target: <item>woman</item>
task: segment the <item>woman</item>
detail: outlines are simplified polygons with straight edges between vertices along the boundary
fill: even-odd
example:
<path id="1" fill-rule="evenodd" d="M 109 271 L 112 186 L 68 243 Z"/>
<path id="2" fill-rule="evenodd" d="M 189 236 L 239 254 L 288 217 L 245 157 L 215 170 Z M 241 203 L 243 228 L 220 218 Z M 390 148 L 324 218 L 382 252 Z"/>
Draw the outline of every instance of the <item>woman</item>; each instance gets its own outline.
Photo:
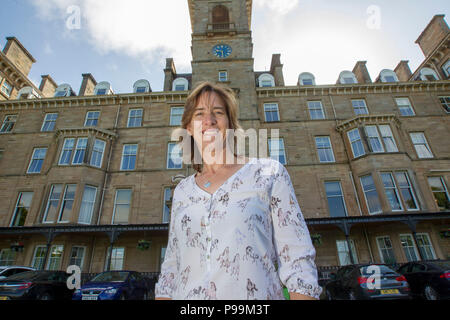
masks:
<path id="1" fill-rule="evenodd" d="M 237 119 L 237 103 L 230 89 L 208 83 L 202 83 L 188 96 L 182 121 L 182 126 L 193 140 L 191 158 L 195 156 L 195 148 L 200 148 L 203 164 L 194 163 L 195 174 L 183 179 L 174 190 L 168 244 L 160 276 L 155 288 L 156 299 L 215 299 L 224 300 L 247 299 L 284 299 L 282 284 L 288 288 L 291 299 L 318 299 L 321 289 L 318 285 L 315 263 L 315 250 L 298 204 L 288 172 L 278 161 L 270 159 L 250 159 L 235 155 L 226 129 L 240 129 Z M 225 140 L 224 148 L 214 148 L 216 141 Z"/>

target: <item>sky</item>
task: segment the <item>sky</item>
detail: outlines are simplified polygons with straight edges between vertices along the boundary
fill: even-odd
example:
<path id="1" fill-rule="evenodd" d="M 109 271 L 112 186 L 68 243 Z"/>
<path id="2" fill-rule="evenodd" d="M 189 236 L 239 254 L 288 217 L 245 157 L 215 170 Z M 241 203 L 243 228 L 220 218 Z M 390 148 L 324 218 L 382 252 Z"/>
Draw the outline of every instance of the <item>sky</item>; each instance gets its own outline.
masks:
<path id="1" fill-rule="evenodd" d="M 191 28 L 187 0 L 1 0 L 0 23 L 0 48 L 6 44 L 6 37 L 15 36 L 33 56 L 37 61 L 32 67 L 29 77 L 38 87 L 42 76 L 49 74 L 58 84 L 69 83 L 78 94 L 83 73 L 91 73 L 98 82 L 109 81 L 115 93 L 130 93 L 135 82 L 140 79 L 148 79 L 154 92 L 163 90 L 165 61 L 169 57 L 174 58 L 177 73 L 191 73 Z M 357 61 L 367 61 L 367 67 L 373 82 L 382 69 L 394 69 L 401 60 L 408 60 L 412 72 L 418 67 L 424 58 L 419 46 L 414 43 L 435 14 L 444 14 L 448 24 L 450 2 L 445 0 L 253 0 L 252 29 L 254 71 L 264 71 L 270 68 L 272 54 L 280 54 L 286 86 L 293 86 L 297 84 L 299 73 L 312 72 L 318 85 L 335 84 L 341 71 L 352 70 Z"/>

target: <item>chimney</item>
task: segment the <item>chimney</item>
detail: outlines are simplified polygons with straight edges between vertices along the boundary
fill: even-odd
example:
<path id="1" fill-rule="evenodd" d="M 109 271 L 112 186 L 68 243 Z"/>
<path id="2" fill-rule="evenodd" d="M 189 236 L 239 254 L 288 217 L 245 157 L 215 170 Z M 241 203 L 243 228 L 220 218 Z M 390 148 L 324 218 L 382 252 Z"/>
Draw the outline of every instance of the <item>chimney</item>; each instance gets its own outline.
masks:
<path id="1" fill-rule="evenodd" d="M 7 37 L 7 42 L 3 50 L 3 52 L 8 59 L 26 76 L 28 76 L 32 65 L 37 61 L 33 57 L 18 40 L 14 37 Z"/>
<path id="2" fill-rule="evenodd" d="M 95 87 L 97 84 L 96 80 L 94 78 L 91 73 L 85 73 L 87 74 L 82 74 L 83 79 L 82 82 L 79 92 L 78 96 L 86 96 L 93 95 L 94 93 Z"/>
<path id="3" fill-rule="evenodd" d="M 444 19 L 445 15 L 441 14 L 442 15 L 435 15 L 427 26 L 418 38 L 415 43 L 419 45 L 425 57 L 428 57 L 447 36 L 450 32 L 448 25 Z"/>
<path id="4" fill-rule="evenodd" d="M 42 79 L 40 84 L 39 89 L 42 93 L 43 97 L 48 98 L 53 97 L 55 93 L 55 91 L 58 86 L 54 80 L 48 75 L 41 75 Z"/>
<path id="5" fill-rule="evenodd" d="M 281 54 L 273 54 L 271 63 L 270 72 L 274 77 L 275 81 L 275 86 L 284 86 L 284 80 L 283 73 L 282 68 L 283 70 L 283 65 L 281 64 L 280 55 Z"/>
<path id="6" fill-rule="evenodd" d="M 408 82 L 412 75 L 412 73 L 409 66 L 409 61 L 407 60 L 402 60 L 397 66 L 394 70 L 394 71 L 397 75 L 398 78 L 400 82 Z"/>
<path id="7" fill-rule="evenodd" d="M 355 66 L 352 72 L 354 73 L 358 81 L 358 83 L 362 84 L 365 83 L 372 83 L 372 81 L 369 73 L 366 66 L 366 61 L 358 61 Z"/>
<path id="8" fill-rule="evenodd" d="M 164 70 L 165 77 L 164 82 L 164 91 L 171 91 L 172 89 L 172 83 L 176 76 L 176 71 L 173 58 L 167 58 L 166 61 L 166 67 Z"/>

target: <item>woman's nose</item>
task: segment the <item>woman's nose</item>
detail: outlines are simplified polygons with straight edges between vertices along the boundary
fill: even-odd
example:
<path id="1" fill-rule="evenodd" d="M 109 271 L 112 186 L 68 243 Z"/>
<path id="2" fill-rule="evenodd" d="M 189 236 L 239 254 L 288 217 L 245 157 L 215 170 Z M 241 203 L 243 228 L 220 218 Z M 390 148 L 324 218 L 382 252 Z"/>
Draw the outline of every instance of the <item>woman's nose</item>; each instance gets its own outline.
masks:
<path id="1" fill-rule="evenodd" d="M 203 119 L 205 124 L 214 124 L 216 123 L 216 119 L 214 115 L 215 114 L 210 113 L 206 113 L 204 117 L 204 119 Z"/>

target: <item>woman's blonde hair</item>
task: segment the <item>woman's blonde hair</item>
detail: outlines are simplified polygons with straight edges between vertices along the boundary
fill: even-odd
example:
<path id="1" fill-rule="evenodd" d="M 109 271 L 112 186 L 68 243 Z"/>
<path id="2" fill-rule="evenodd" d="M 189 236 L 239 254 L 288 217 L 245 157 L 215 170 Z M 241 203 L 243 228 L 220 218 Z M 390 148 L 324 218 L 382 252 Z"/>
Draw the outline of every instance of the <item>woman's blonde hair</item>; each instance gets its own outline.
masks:
<path id="1" fill-rule="evenodd" d="M 201 96 L 206 93 L 207 94 L 215 93 L 220 97 L 225 104 L 226 113 L 229 123 L 229 129 L 237 130 L 242 129 L 238 121 L 238 104 L 233 90 L 225 86 L 208 82 L 200 82 L 190 94 L 187 99 L 184 107 L 184 111 L 181 122 L 181 126 L 183 129 L 187 129 L 193 117 L 196 108 Z M 196 145 L 193 136 L 189 136 L 191 148 L 191 163 L 193 163 L 193 168 L 198 172 L 202 172 L 202 164 L 194 163 L 194 157 Z M 235 141 L 234 146 L 236 146 L 236 135 L 234 136 Z M 236 156 L 236 151 L 234 151 L 234 152 Z"/>

